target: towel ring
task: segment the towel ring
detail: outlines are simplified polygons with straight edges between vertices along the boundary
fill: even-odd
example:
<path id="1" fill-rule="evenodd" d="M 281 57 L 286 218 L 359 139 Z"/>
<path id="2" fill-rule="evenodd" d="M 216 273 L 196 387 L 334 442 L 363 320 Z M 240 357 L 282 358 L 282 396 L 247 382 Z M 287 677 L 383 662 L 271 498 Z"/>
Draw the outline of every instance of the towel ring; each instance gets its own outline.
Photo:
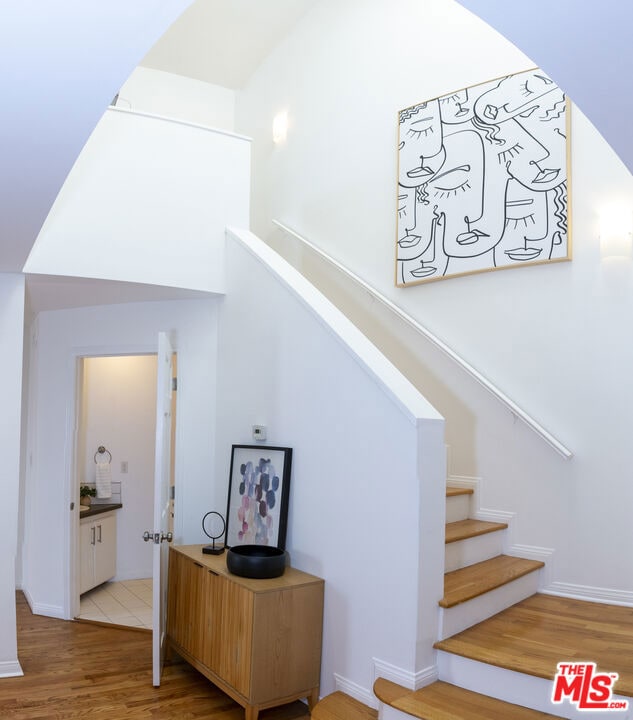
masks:
<path id="1" fill-rule="evenodd" d="M 108 462 L 110 464 L 112 460 L 112 456 L 110 452 L 103 446 L 99 446 L 94 456 L 94 462 L 97 463 L 97 454 L 103 455 L 103 454 L 107 453 L 109 457 Z"/>

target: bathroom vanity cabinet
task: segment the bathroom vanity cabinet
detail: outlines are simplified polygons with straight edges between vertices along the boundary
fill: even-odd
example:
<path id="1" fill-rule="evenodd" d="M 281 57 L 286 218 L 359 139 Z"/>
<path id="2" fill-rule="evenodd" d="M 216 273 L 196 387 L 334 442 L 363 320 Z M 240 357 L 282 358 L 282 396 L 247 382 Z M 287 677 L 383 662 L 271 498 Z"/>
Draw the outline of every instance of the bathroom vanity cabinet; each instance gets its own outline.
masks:
<path id="1" fill-rule="evenodd" d="M 80 519 L 80 594 L 114 577 L 116 573 L 116 515 L 114 510 L 93 516 Z"/>
<path id="2" fill-rule="evenodd" d="M 260 710 L 307 697 L 310 708 L 318 701 L 322 635 L 324 580 L 288 567 L 281 577 L 270 579 L 249 579 L 233 575 L 227 570 L 225 555 L 216 556 L 202 554 L 202 545 L 170 547 L 168 591 L 167 639 L 170 646 L 211 681 L 245 708 L 245 720 L 256 720 Z"/>

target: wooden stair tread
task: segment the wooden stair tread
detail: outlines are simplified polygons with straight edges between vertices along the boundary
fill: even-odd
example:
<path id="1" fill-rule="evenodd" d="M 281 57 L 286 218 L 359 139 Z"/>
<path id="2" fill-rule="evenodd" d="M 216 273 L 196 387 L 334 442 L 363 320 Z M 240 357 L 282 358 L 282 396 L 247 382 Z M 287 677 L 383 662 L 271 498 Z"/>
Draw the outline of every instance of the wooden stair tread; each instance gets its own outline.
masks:
<path id="1" fill-rule="evenodd" d="M 474 492 L 472 488 L 450 487 L 446 487 L 446 497 L 452 497 L 462 495 L 472 495 Z"/>
<path id="2" fill-rule="evenodd" d="M 507 529 L 508 523 L 503 523 L 483 521 L 472 519 L 466 519 L 446 524 L 445 535 L 445 543 L 447 544 L 482 535 L 489 533 Z"/>
<path id="3" fill-rule="evenodd" d="M 633 697 L 633 608 L 603 604 L 541 594 L 535 594 L 492 617 L 449 638 L 434 643 L 435 648 L 492 665 L 550 680 L 555 676 L 557 663 L 568 660 L 580 662 L 591 661 L 596 663 L 600 671 L 620 673 L 614 689 L 615 694 Z"/>
<path id="4" fill-rule="evenodd" d="M 502 586 L 514 580 L 543 567 L 544 562 L 531 560 L 505 555 L 499 555 L 497 557 L 446 573 L 444 577 L 444 596 L 439 602 L 440 607 L 449 608 Z"/>
<path id="5" fill-rule="evenodd" d="M 555 718 L 555 716 L 479 694 L 442 681 L 438 681 L 416 691 L 409 690 L 385 679 L 379 678 L 374 685 L 374 692 L 381 701 L 420 720 L 489 720 L 493 719 L 514 720 L 542 720 Z"/>
<path id="6" fill-rule="evenodd" d="M 348 695 L 340 691 L 336 691 L 320 700 L 315 706 L 311 713 L 312 720 L 377 720 L 378 716 L 378 712 L 360 702 Z"/>

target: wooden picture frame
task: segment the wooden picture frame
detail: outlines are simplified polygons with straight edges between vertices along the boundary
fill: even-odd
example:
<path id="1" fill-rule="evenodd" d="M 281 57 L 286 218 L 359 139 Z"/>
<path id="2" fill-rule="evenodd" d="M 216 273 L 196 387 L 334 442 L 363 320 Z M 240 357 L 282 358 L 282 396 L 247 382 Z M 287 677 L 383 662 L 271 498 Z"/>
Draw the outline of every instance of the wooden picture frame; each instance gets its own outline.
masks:
<path id="1" fill-rule="evenodd" d="M 249 544 L 273 546 L 285 550 L 292 456 L 292 448 L 255 445 L 232 445 L 226 520 L 226 547 Z"/>

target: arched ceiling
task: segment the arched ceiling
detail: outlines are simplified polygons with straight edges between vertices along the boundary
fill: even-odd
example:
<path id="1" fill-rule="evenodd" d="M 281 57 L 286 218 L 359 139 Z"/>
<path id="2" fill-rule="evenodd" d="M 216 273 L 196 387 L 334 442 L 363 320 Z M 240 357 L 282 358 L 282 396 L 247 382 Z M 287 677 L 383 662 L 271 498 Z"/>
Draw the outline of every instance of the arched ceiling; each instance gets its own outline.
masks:
<path id="1" fill-rule="evenodd" d="M 209 83 L 235 89 L 241 88 L 270 51 L 280 42 L 298 20 L 317 0 L 196 0 L 169 29 L 157 44 L 153 46 L 141 62 L 143 66 L 189 77 Z"/>
<path id="2" fill-rule="evenodd" d="M 69 170 L 102 113 L 135 66 L 145 57 L 145 64 L 167 70 L 164 53 L 171 54 L 171 72 L 183 72 L 177 63 L 194 57 L 188 51 L 179 57 L 176 44 L 147 52 L 175 19 L 192 4 L 192 0 L 111 0 L 101 3 L 83 0 L 5 0 L 0 11 L 0 62 L 2 69 L 2 122 L 0 136 L 0 272 L 20 272 L 32 245 Z M 493 25 L 554 78 L 601 132 L 631 170 L 633 166 L 633 139 L 629 128 L 633 110 L 633 93 L 629 92 L 633 53 L 628 36 L 633 23 L 633 5 L 622 0 L 603 0 L 598 4 L 566 0 L 533 0 L 508 4 L 493 0 L 460 0 L 461 4 Z M 189 15 L 195 19 L 202 6 L 215 9 L 214 32 L 229 40 L 224 46 L 225 82 L 219 77 L 207 81 L 238 87 L 244 77 L 315 0 L 198 0 Z M 249 31 L 267 39 L 239 52 L 239 64 L 231 68 L 231 42 L 237 43 L 237 28 L 243 27 L 245 14 L 249 17 Z M 175 23 L 173 37 L 187 31 L 186 23 Z M 249 16 L 247 7 L 261 11 L 265 4 L 266 12 Z M 230 81 L 228 73 L 239 71 Z"/>
<path id="3" fill-rule="evenodd" d="M 629 170 L 633 171 L 633 134 L 630 129 L 633 116 L 633 93 L 630 88 L 633 74 L 633 46 L 630 38 L 633 25 L 633 3 L 623 0 L 601 0 L 597 3 L 583 0 L 526 0 L 508 3 L 497 0 L 457 0 L 460 4 L 481 18 L 512 42 L 550 75 L 589 119 L 621 158 Z"/>
<path id="4" fill-rule="evenodd" d="M 20 272 L 43 223 L 71 167 L 105 109 L 134 68 L 142 61 L 145 65 L 195 77 L 228 87 L 238 87 L 297 19 L 316 0 L 188 0 L 54 0 L 4 0 L 0 9 L 0 66 L 2 70 L 2 120 L 0 136 L 0 272 Z M 164 40 L 155 48 L 156 41 L 164 35 Z"/>
<path id="5" fill-rule="evenodd" d="M 0 11 L 0 66 L 2 70 L 2 114 L 0 138 L 0 272 L 19 272 L 60 188 L 89 135 L 118 89 L 151 46 L 180 13 L 190 4 L 191 0 L 110 0 L 103 2 L 80 0 L 5 0 Z"/>

